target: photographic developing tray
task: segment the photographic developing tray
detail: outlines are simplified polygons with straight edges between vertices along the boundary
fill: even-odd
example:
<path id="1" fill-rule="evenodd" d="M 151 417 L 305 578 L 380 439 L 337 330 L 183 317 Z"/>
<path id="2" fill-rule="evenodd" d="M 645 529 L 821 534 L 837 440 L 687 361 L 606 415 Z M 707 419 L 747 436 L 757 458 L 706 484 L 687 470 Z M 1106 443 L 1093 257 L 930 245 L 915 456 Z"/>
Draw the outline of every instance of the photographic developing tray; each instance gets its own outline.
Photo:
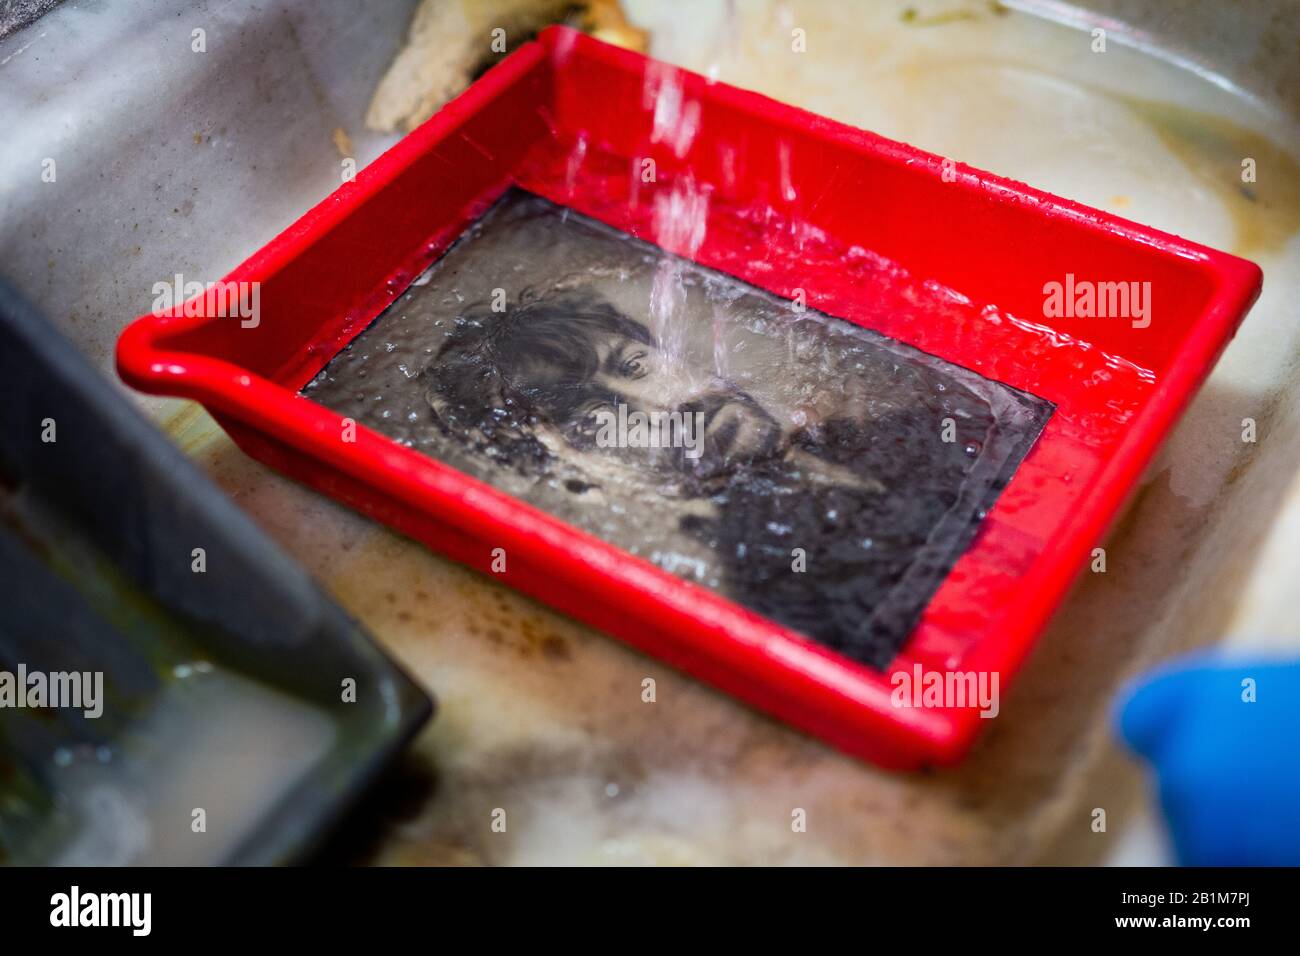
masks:
<path id="1" fill-rule="evenodd" d="M 231 285 L 163 313 L 144 316 L 125 330 L 117 352 L 123 378 L 142 390 L 202 401 L 245 452 L 433 547 L 854 754 L 898 768 L 959 760 L 994 708 L 920 689 L 939 679 L 949 687 L 1007 687 L 1074 579 L 1260 291 L 1254 264 L 555 27 L 523 46 L 228 276 L 226 283 L 258 283 L 253 321 L 229 313 Z M 751 591 L 743 601 L 652 548 L 615 547 L 585 512 L 553 507 L 540 491 L 437 457 L 385 417 L 349 411 L 345 387 L 332 386 L 367 369 L 394 377 L 423 375 L 408 362 L 384 359 L 386 330 L 462 330 L 462 343 L 497 312 L 472 245 L 537 251 L 531 267 L 554 275 L 542 296 L 498 279 L 505 313 L 577 315 L 608 328 L 632 307 L 594 303 L 589 288 L 600 273 L 545 238 L 492 238 L 525 207 L 564 225 L 563 245 L 623 241 L 648 265 L 605 270 L 635 287 L 643 278 L 655 292 L 740 304 L 724 320 L 766 334 L 788 350 L 777 367 L 801 374 L 833 340 L 870 357 L 866 372 L 827 372 L 819 386 L 799 392 L 815 410 L 835 396 L 862 395 L 874 424 L 888 392 L 881 368 L 906 379 L 903 395 L 976 462 L 994 453 L 970 436 L 971 408 L 1013 424 L 995 435 L 997 451 L 984 469 L 982 490 L 937 496 L 965 517 L 942 535 L 912 536 L 911 601 L 862 600 L 855 620 L 842 606 L 801 600 L 788 579 L 753 570 L 765 558 L 720 534 L 711 546 L 732 548 Z M 903 467 L 916 430 L 874 432 L 882 473 L 859 483 L 890 493 L 929 473 Z M 771 417 L 806 461 L 822 461 L 840 433 L 826 426 L 814 434 L 802 405 Z M 431 407 L 447 423 L 471 380 L 446 373 L 426 403 L 388 408 L 420 422 Z M 627 333 L 666 355 L 671 326 L 641 314 Z M 840 642 L 815 633 L 826 617 L 861 635 Z M 647 529 L 669 508 L 650 495 L 636 518 Z M 808 548 L 807 582 L 824 580 L 817 557 L 836 550 Z M 582 500 L 589 483 L 571 477 L 557 484 Z M 511 391 L 496 410 L 505 420 L 520 409 Z M 748 424 L 716 432 L 734 448 Z M 443 314 L 420 291 L 437 287 Z M 765 383 L 752 374 L 745 390 L 760 393 Z"/>

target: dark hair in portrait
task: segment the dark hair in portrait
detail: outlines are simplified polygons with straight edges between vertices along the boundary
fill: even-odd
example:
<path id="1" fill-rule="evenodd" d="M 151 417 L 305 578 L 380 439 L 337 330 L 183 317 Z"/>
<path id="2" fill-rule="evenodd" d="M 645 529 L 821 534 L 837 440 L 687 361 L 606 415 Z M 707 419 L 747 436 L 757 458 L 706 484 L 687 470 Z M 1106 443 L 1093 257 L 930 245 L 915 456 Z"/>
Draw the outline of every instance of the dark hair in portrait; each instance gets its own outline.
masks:
<path id="1" fill-rule="evenodd" d="M 591 291 L 578 289 L 546 295 L 527 289 L 516 306 L 497 312 L 486 301 L 467 308 L 425 374 L 427 397 L 439 426 L 502 464 L 531 472 L 545 471 L 554 457 L 535 436 L 535 429 L 544 421 L 561 428 L 575 420 L 586 404 L 611 398 L 593 382 L 603 360 L 596 344 L 616 337 L 654 348 L 654 340 L 645 325 L 626 316 Z"/>

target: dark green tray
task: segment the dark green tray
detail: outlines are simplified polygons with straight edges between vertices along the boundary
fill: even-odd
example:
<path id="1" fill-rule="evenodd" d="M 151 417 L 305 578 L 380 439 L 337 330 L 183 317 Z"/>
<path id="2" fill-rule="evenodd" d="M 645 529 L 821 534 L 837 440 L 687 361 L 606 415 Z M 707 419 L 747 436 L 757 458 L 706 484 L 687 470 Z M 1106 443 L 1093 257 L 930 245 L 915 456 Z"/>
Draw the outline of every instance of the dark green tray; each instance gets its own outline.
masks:
<path id="1" fill-rule="evenodd" d="M 304 858 L 432 712 L 432 701 L 288 558 L 26 303 L 0 284 L 0 554 L 0 863 L 284 863 Z M 72 698 L 78 674 L 98 707 L 4 707 L 5 674 L 14 693 L 20 666 L 26 670 L 29 701 L 42 675 L 63 675 L 61 704 Z"/>

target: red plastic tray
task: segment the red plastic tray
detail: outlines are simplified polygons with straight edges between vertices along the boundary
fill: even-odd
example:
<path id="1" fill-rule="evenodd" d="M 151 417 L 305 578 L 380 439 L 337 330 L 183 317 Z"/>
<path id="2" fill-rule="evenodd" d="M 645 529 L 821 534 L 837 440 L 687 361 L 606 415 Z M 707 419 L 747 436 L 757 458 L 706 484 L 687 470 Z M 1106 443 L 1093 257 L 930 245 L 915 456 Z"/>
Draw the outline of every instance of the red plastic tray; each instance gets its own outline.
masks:
<path id="1" fill-rule="evenodd" d="M 230 274 L 228 282 L 260 282 L 260 322 L 252 329 L 223 314 L 213 292 L 190 308 L 142 317 L 124 331 L 117 350 L 120 375 L 139 389 L 202 401 L 245 452 L 471 566 L 490 571 L 493 548 L 508 550 L 508 583 L 855 754 L 894 768 L 955 761 L 967 751 L 983 723 L 974 707 L 895 707 L 891 675 L 902 672 L 997 672 L 1002 692 L 1158 447 L 1259 293 L 1261 272 L 1248 262 L 633 54 L 563 28 L 552 28 L 505 59 L 460 96 Z M 711 191 L 707 235 L 690 257 L 782 296 L 805 288 L 809 305 L 851 321 L 866 322 L 852 268 L 798 268 L 799 243 L 808 230 L 875 252 L 986 307 L 978 328 L 937 317 L 927 323 L 870 320 L 879 331 L 1056 403 L 1057 412 L 932 600 L 901 653 L 884 673 L 856 664 L 701 587 L 693 586 L 377 433 L 358 427 L 355 443 L 342 442 L 342 416 L 295 394 L 510 185 L 517 184 L 653 242 L 651 191 L 688 178 Z M 1151 322 L 1143 328 L 1123 319 L 1044 318 L 1044 287 L 1069 275 L 1091 281 L 1150 281 Z M 656 134 L 651 85 L 680 82 L 683 102 L 698 105 L 694 137 Z M 1079 368 L 1080 349 L 1106 359 L 1100 371 Z M 658 186 L 638 177 L 645 157 L 657 164 Z M 740 207 L 769 211 L 765 221 L 728 214 Z M 1112 425 L 1117 404 L 1130 409 L 1122 428 Z M 1044 335 L 1073 347 L 1043 350 Z"/>

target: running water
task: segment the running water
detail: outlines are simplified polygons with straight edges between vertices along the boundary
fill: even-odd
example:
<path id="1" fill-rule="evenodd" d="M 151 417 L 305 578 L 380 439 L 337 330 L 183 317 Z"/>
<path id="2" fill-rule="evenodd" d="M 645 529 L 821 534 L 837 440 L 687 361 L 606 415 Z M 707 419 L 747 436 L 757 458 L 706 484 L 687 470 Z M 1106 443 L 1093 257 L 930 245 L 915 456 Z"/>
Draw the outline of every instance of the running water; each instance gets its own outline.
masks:
<path id="1" fill-rule="evenodd" d="M 614 544 L 868 663 L 885 666 L 1049 417 L 1051 405 L 859 326 L 806 309 L 518 190 L 507 195 L 435 265 L 426 284 L 408 291 L 306 386 L 304 395 Z M 966 320 L 974 308 L 959 297 L 911 279 L 903 270 L 862 250 L 846 250 L 815 230 L 804 230 L 800 262 L 813 273 L 850 267 L 860 281 L 862 300 L 884 320 Z M 626 441 L 603 443 L 593 418 L 604 410 L 624 421 L 634 414 L 700 415 L 700 455 Z M 792 228 L 770 212 L 728 216 L 731 227 Z M 802 549 L 817 574 L 790 574 L 791 548 Z M 516 289 L 502 310 L 491 304 L 505 274 Z M 671 351 L 681 371 L 666 371 L 656 354 Z M 1084 349 L 1071 357 L 1085 367 L 1095 359 Z"/>
<path id="2" fill-rule="evenodd" d="M 653 61 L 646 72 L 643 90 L 643 105 L 653 112 L 652 145 L 666 143 L 679 159 L 687 154 L 699 129 L 700 102 L 686 98 L 679 70 Z M 662 248 L 680 256 L 693 257 L 706 238 L 710 194 L 689 175 L 674 179 L 668 191 L 658 190 L 654 193 L 654 242 Z M 688 364 L 683 353 L 686 339 L 683 309 L 685 297 L 681 259 L 669 255 L 660 261 L 649 302 L 652 331 L 659 343 L 656 357 L 664 374 L 679 376 L 686 374 Z M 715 374 L 721 375 L 725 362 L 725 352 L 722 362 L 715 362 Z"/>
<path id="3" fill-rule="evenodd" d="M 657 192 L 654 198 L 654 233 L 656 245 L 677 255 L 663 257 L 659 262 L 649 303 L 649 312 L 652 319 L 652 330 L 659 344 L 658 357 L 664 372 L 673 375 L 681 375 L 687 366 L 686 357 L 683 353 L 686 341 L 686 321 L 684 307 L 686 292 L 682 274 L 683 260 L 677 256 L 692 257 L 698 250 L 706 237 L 709 199 L 708 192 L 698 187 L 690 176 L 675 180 L 669 190 Z M 715 374 L 722 374 L 722 367 L 716 367 Z"/>
<path id="4" fill-rule="evenodd" d="M 642 86 L 642 106 L 652 117 L 649 145 L 667 146 L 678 160 L 686 156 L 696 139 L 701 123 L 702 104 L 687 93 L 681 69 L 653 60 L 648 64 Z M 693 258 L 707 237 L 711 188 L 688 175 L 673 178 L 667 189 L 653 189 L 653 242 L 661 248 L 688 259 Z M 663 374 L 690 379 L 698 367 L 683 354 L 687 341 L 682 260 L 670 255 L 661 259 L 647 303 L 652 331 L 660 346 L 654 358 Z M 571 194 L 578 190 L 591 143 L 586 135 L 578 135 L 569 150 L 565 179 L 567 191 Z M 645 158 L 632 166 L 632 201 L 639 201 L 644 187 L 655 184 L 659 173 Z M 729 363 L 719 320 L 713 347 L 713 376 L 725 377 Z M 782 194 L 791 201 L 795 193 L 789 182 L 789 147 L 782 152 Z M 725 54 L 731 30 L 721 29 L 714 44 L 717 58 Z M 727 22 L 735 20 L 734 4 L 728 3 L 725 12 Z M 734 165 L 727 178 L 734 180 Z"/>
<path id="5" fill-rule="evenodd" d="M 1009 521 L 1092 479 L 1156 385 L 1152 371 L 916 274 L 869 248 L 848 244 L 808 222 L 794 175 L 797 157 L 789 141 L 769 143 L 762 158 L 724 141 L 710 158 L 713 179 L 698 178 L 688 155 L 700 146 L 702 112 L 674 67 L 648 70 L 642 90 L 648 141 L 639 157 L 620 152 L 589 132 L 540 144 L 519 172 L 518 183 L 565 208 L 514 193 L 476 224 L 428 273 L 428 284 L 406 292 L 304 390 L 307 395 L 374 429 L 508 492 L 592 534 L 871 663 L 887 661 L 994 501 Z M 614 405 L 697 412 L 707 418 L 705 456 L 689 467 L 667 455 L 598 454 L 590 410 Z M 1000 536 L 980 559 L 1012 576 L 1044 547 L 1051 529 Z M 1003 487 L 1050 414 L 1054 449 L 1025 480 Z M 847 279 L 854 291 L 847 322 L 817 312 L 801 291 L 844 288 Z M 983 614 L 987 573 L 965 589 L 953 614 Z M 789 576 L 791 546 L 817 553 L 819 575 Z M 1040 399 L 1063 381 L 1079 383 L 1068 406 L 1054 410 Z M 955 443 L 935 443 L 936 424 L 945 410 L 959 423 Z M 488 306 L 489 294 L 507 285 L 510 299 L 500 311 Z M 768 295 L 731 277 L 740 274 L 791 299 Z M 616 221 L 652 246 L 599 224 Z M 882 629 L 864 636 L 861 622 L 874 620 Z M 934 356 L 959 354 L 964 369 Z M 752 183 L 755 168 L 766 170 L 769 181 Z"/>

